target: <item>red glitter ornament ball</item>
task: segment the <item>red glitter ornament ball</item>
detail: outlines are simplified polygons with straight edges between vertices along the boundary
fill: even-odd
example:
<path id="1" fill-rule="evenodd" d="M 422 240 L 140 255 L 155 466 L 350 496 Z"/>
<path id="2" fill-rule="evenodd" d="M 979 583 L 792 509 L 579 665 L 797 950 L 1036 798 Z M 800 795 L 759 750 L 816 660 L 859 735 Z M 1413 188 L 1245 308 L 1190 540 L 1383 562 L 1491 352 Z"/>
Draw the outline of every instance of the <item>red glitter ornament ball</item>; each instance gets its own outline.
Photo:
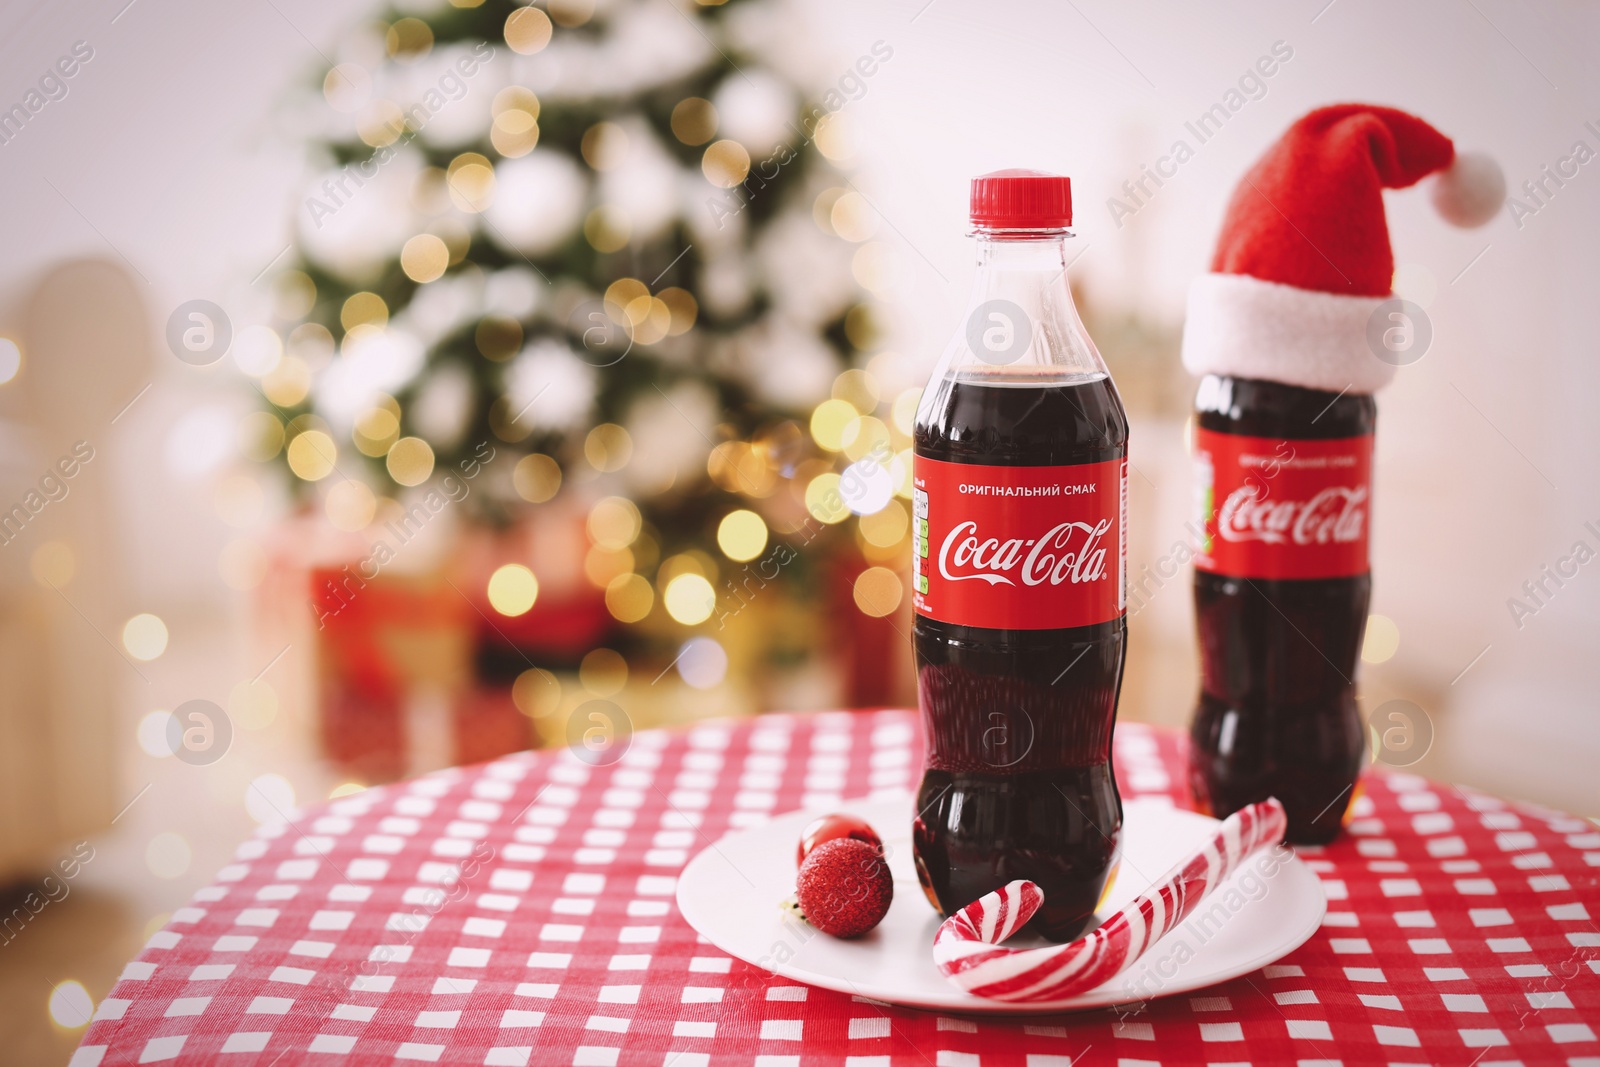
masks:
<path id="1" fill-rule="evenodd" d="M 800 867 L 797 880 L 797 900 L 808 922 L 822 932 L 841 938 L 857 937 L 874 928 L 888 911 L 893 898 L 893 880 L 882 851 L 863 840 L 840 838 L 818 844 Z"/>

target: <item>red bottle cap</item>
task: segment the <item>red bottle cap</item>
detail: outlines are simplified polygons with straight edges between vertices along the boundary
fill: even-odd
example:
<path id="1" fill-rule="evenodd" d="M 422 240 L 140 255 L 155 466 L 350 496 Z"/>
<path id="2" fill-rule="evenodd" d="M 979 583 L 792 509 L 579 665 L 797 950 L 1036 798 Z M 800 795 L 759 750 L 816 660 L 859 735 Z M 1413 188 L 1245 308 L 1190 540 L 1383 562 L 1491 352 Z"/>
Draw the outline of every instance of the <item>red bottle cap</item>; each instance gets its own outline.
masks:
<path id="1" fill-rule="evenodd" d="M 1047 230 L 1068 228 L 1072 223 L 1071 178 L 1027 169 L 1006 169 L 976 177 L 971 182 L 970 214 L 973 225 L 985 229 Z"/>

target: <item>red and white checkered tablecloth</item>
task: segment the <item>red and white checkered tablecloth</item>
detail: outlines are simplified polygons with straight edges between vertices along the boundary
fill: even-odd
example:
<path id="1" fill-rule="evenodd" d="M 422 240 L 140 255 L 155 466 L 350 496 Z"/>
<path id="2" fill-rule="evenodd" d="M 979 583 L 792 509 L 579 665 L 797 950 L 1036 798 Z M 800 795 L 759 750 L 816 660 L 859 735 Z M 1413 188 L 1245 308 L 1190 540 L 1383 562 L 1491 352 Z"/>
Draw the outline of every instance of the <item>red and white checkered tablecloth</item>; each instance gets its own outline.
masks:
<path id="1" fill-rule="evenodd" d="M 920 762 L 914 713 L 882 711 L 767 717 L 638 734 L 619 763 L 592 768 L 567 752 L 525 753 L 351 796 L 299 812 L 292 825 L 266 828 L 147 944 L 100 1006 L 71 1067 L 158 1062 L 273 1067 L 304 1063 L 747 1067 L 1066 1067 L 1079 1064 L 1600 1064 L 1600 828 L 1585 820 L 1393 773 L 1370 775 L 1348 834 L 1324 850 L 1305 850 L 1330 899 L 1324 928 L 1293 955 L 1244 979 L 1127 1009 L 1015 1020 L 948 1016 L 886 1006 L 777 979 L 701 943 L 673 906 L 675 875 L 695 852 L 728 831 L 800 806 L 827 809 L 843 798 L 914 788 Z M 1117 776 L 1125 796 L 1165 796 L 1184 803 L 1180 736 L 1124 723 L 1116 736 Z"/>

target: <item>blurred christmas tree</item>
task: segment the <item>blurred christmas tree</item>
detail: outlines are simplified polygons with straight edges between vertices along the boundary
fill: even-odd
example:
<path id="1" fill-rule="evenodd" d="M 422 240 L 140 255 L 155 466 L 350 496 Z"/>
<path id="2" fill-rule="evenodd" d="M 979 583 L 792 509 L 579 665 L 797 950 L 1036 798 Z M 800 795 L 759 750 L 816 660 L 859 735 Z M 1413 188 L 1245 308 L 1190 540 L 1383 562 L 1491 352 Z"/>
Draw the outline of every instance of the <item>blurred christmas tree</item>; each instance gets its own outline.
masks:
<path id="1" fill-rule="evenodd" d="M 799 590 L 841 550 L 860 564 L 896 561 L 907 545 L 908 431 L 916 393 L 863 369 L 875 341 L 872 315 L 857 282 L 871 267 L 871 208 L 833 166 L 849 154 L 834 92 L 813 105 L 781 58 L 788 18 L 765 0 L 700 5 L 674 0 L 556 0 L 530 7 L 499 0 L 452 0 L 452 6 L 403 5 L 346 41 L 301 122 L 326 160 L 298 216 L 297 262 L 277 279 L 283 348 L 260 359 L 261 382 L 294 484 L 342 530 L 359 531 L 451 478 L 470 487 L 459 505 L 480 524 L 514 524 L 547 503 L 577 500 L 587 509 L 590 547 L 581 565 L 614 617 L 670 656 L 694 626 L 713 627 L 751 588 L 744 569 Z M 879 567 L 855 598 L 865 615 L 887 615 L 901 599 L 892 571 Z"/>

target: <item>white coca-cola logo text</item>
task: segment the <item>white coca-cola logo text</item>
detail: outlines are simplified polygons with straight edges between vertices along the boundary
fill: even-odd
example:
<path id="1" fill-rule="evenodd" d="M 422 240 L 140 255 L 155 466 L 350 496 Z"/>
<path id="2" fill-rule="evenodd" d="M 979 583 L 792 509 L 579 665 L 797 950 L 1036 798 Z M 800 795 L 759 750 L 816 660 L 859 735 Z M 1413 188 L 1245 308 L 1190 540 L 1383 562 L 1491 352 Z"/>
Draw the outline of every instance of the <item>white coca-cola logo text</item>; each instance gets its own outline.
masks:
<path id="1" fill-rule="evenodd" d="M 1303 545 L 1356 542 L 1362 538 L 1365 520 L 1365 506 L 1368 496 L 1368 487 L 1327 487 L 1307 501 L 1277 500 L 1264 497 L 1257 486 L 1247 485 L 1234 490 L 1221 507 L 1218 517 L 1218 532 L 1223 539 L 1231 542 L 1262 541 L 1267 543 Z"/>
<path id="2" fill-rule="evenodd" d="M 980 538 L 976 522 L 970 520 L 956 525 L 942 542 L 938 558 L 939 574 L 949 581 L 979 580 L 992 585 L 1016 585 L 1013 574 L 1026 586 L 1059 585 L 1066 581 L 1077 585 L 1107 578 L 1105 536 L 1112 523 L 1108 517 L 1095 523 L 1067 521 L 1057 525 L 1035 540 Z"/>

